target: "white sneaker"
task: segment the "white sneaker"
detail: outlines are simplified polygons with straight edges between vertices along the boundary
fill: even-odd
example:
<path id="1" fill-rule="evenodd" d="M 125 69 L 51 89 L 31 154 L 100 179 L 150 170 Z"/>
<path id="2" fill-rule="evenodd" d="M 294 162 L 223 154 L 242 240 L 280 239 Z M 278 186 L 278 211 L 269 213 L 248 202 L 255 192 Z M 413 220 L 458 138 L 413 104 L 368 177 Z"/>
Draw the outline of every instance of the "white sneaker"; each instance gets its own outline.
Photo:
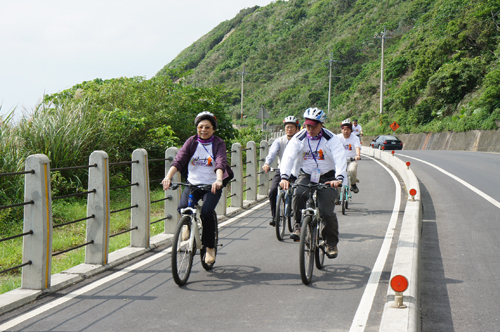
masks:
<path id="1" fill-rule="evenodd" d="M 181 237 L 182 241 L 187 241 L 189 239 L 190 235 L 190 231 L 188 226 L 183 226 L 182 234 Z"/>
<path id="2" fill-rule="evenodd" d="M 215 249 L 213 248 L 206 248 L 205 259 L 205 263 L 208 264 L 213 264 L 215 261 Z"/>

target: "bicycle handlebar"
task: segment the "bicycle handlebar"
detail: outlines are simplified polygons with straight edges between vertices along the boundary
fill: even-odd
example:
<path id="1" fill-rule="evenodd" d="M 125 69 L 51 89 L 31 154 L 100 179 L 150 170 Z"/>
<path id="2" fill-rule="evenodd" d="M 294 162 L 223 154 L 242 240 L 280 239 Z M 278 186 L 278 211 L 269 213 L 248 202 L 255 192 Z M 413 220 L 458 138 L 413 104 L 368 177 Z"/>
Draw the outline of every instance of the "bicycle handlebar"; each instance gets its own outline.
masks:
<path id="1" fill-rule="evenodd" d="M 188 183 L 176 182 L 177 183 L 172 183 L 171 187 L 168 189 L 174 190 L 178 189 L 178 187 L 182 185 L 191 189 L 194 188 L 198 188 L 207 190 L 211 190 L 212 186 L 213 185 L 207 184 L 192 184 Z"/>
<path id="2" fill-rule="evenodd" d="M 312 189 L 313 188 L 326 189 L 328 188 L 333 189 L 337 189 L 329 185 L 324 183 L 310 183 L 308 184 L 294 183 L 291 187 L 295 188 L 299 186 L 308 188 Z M 336 179 L 335 181 L 337 181 Z"/>

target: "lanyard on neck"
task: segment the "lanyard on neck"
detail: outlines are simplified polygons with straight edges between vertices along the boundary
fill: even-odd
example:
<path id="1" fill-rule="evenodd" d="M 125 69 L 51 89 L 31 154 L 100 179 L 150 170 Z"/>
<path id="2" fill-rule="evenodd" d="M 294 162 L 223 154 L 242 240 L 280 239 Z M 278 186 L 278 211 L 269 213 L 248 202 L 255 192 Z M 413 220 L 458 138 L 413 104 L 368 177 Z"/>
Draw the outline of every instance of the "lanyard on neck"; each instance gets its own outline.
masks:
<path id="1" fill-rule="evenodd" d="M 310 144 L 310 140 L 309 139 L 307 140 L 308 142 L 311 154 L 315 162 L 316 162 L 317 168 L 319 168 L 318 162 L 317 161 L 315 155 L 318 151 L 319 146 L 321 141 L 321 136 L 318 141 L 317 148 L 316 146 L 316 150 L 313 154 L 312 149 Z"/>
<path id="2" fill-rule="evenodd" d="M 215 160 L 214 156 L 211 155 L 207 149 L 204 144 L 200 143 L 207 153 L 212 159 L 213 160 Z M 213 142 L 212 144 L 212 151 L 213 149 Z"/>

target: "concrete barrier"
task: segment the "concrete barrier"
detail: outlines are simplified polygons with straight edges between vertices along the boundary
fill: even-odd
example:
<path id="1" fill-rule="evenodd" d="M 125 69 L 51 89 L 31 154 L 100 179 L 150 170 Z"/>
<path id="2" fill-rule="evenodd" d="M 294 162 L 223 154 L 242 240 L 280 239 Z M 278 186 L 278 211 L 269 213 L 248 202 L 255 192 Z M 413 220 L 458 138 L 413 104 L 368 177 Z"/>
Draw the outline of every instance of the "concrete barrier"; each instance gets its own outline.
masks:
<path id="1" fill-rule="evenodd" d="M 408 134 L 395 134 L 404 143 L 403 150 L 444 150 L 467 151 L 494 152 L 500 152 L 500 129 L 496 130 L 473 130 L 465 132 L 448 132 L 430 133 Z M 368 147 L 373 139 L 378 136 L 363 136 L 361 140 L 363 146 Z"/>
<path id="2" fill-rule="evenodd" d="M 393 306 L 396 294 L 391 287 L 388 288 L 386 302 L 383 313 L 379 331 L 383 332 L 396 331 L 420 331 L 420 321 L 419 314 L 420 302 L 419 279 L 419 250 L 420 238 L 422 227 L 422 212 L 420 194 L 420 189 L 418 180 L 411 168 L 406 166 L 406 161 L 402 160 L 391 153 L 366 147 L 362 149 L 362 153 L 383 161 L 389 165 L 400 175 L 403 180 L 407 196 L 407 200 L 398 243 L 391 273 L 391 279 L 397 275 L 403 275 L 408 280 L 409 286 L 407 290 L 403 293 L 403 303 L 406 307 L 405 308 Z M 415 195 L 410 195 L 412 188 L 416 191 Z"/>

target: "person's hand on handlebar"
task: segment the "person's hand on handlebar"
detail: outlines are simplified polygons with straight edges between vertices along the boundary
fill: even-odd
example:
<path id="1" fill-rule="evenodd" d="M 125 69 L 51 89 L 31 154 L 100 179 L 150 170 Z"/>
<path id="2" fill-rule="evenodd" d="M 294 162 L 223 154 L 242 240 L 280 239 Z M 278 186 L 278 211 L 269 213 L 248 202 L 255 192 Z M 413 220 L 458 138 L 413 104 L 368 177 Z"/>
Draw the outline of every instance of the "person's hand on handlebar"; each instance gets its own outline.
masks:
<path id="1" fill-rule="evenodd" d="M 261 168 L 263 169 L 265 173 L 268 173 L 270 169 L 270 166 L 267 164 L 263 164 L 265 165 Z"/>
<path id="2" fill-rule="evenodd" d="M 357 161 L 361 159 L 361 156 L 357 156 L 353 159 Z"/>
<path id="3" fill-rule="evenodd" d="M 172 183 L 172 181 L 170 179 L 166 178 L 164 178 L 161 183 L 163 186 L 163 190 L 168 190 L 170 187 Z"/>
<path id="4" fill-rule="evenodd" d="M 222 188 L 222 184 L 223 184 L 222 180 L 216 180 L 211 186 L 211 191 L 214 195 L 218 189 Z"/>
<path id="5" fill-rule="evenodd" d="M 338 180 L 335 180 L 331 181 L 325 182 L 325 184 L 329 185 L 333 188 L 337 188 L 342 185 L 342 181 Z"/>
<path id="6" fill-rule="evenodd" d="M 290 182 L 288 180 L 284 179 L 282 179 L 279 184 L 282 189 L 284 190 L 288 190 L 289 186 L 290 186 Z"/>

